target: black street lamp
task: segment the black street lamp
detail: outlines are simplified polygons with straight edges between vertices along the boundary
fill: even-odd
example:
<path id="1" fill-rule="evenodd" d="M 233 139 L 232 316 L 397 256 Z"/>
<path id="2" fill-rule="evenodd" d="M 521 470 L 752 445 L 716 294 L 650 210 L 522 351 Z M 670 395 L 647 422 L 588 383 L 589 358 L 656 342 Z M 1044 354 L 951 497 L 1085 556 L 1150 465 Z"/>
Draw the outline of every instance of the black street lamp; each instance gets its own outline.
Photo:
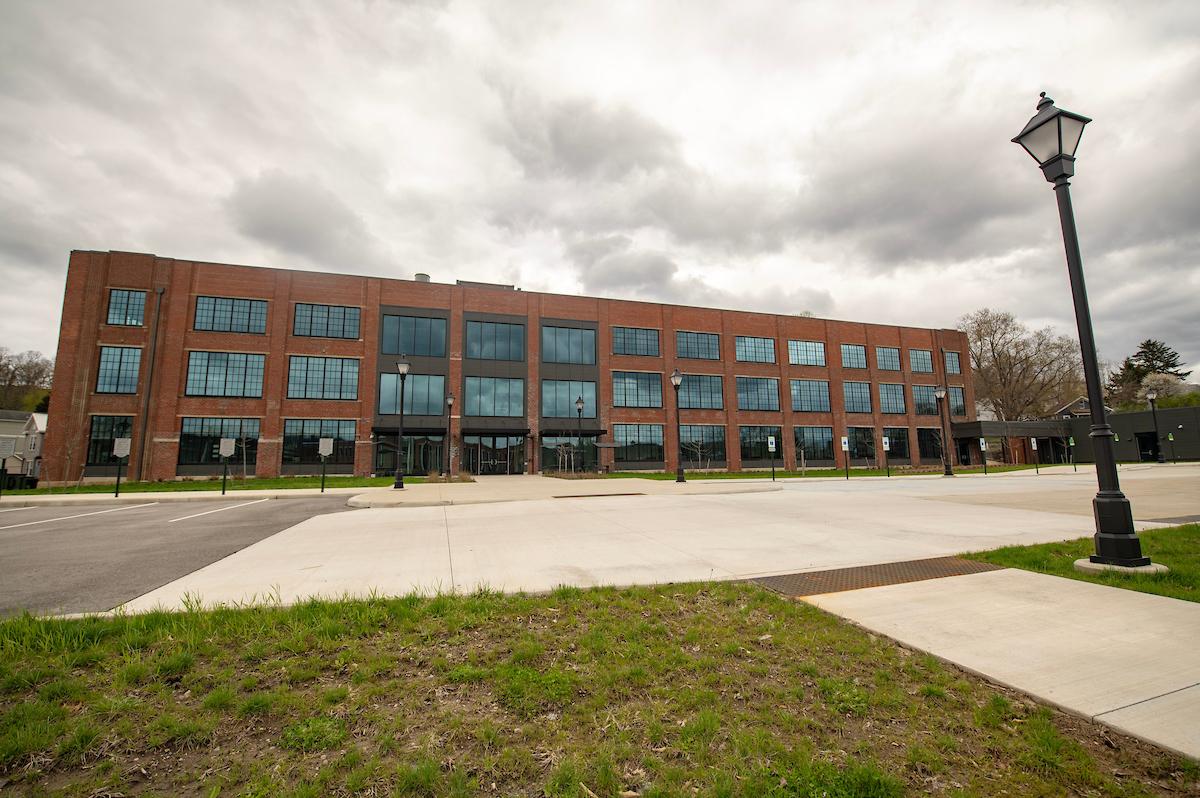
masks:
<path id="1" fill-rule="evenodd" d="M 1090 436 L 1093 441 L 1099 490 L 1093 501 L 1095 524 L 1095 553 L 1088 559 L 1095 564 L 1132 567 L 1150 565 L 1150 559 L 1142 555 L 1140 540 L 1134 528 L 1130 503 L 1120 489 L 1112 442 L 1113 433 L 1106 418 L 1093 330 L 1077 234 L 1069 190 L 1069 179 L 1074 173 L 1075 153 L 1085 125 L 1090 122 L 1089 118 L 1057 108 L 1043 91 L 1035 114 L 1012 141 L 1021 145 L 1038 163 L 1048 181 L 1054 184 L 1060 218 L 1079 337 L 1091 419 Z"/>
<path id="2" fill-rule="evenodd" d="M 1156 459 L 1158 463 L 1163 464 L 1166 462 L 1160 434 L 1156 406 L 1156 401 L 1158 396 L 1157 391 L 1153 390 L 1146 391 L 1146 397 L 1149 403 L 1152 413 L 1157 455 Z"/>
<path id="3" fill-rule="evenodd" d="M 397 437 L 397 446 L 396 455 L 397 459 L 393 489 L 404 489 L 403 476 L 403 447 L 404 413 L 405 384 L 410 368 L 410 363 L 402 361 L 396 364 L 400 380 L 399 413 L 399 421 Z"/>
<path id="4" fill-rule="evenodd" d="M 447 411 L 446 446 L 446 457 L 448 481 L 453 481 L 453 454 L 452 419 L 452 410 L 455 398 L 452 393 L 447 395 L 446 399 Z"/>
<path id="5" fill-rule="evenodd" d="M 942 457 L 944 468 L 944 476 L 954 476 L 951 463 L 949 449 L 949 429 L 946 408 L 947 389 L 942 386 L 937 386 L 934 392 L 938 407 L 939 421 L 942 428 Z"/>
<path id="6" fill-rule="evenodd" d="M 579 461 L 579 469 L 582 474 L 583 469 L 582 424 L 582 416 L 585 405 L 583 398 L 579 396 L 574 404 L 577 411 L 578 424 L 577 437 L 577 446 Z"/>
<path id="7" fill-rule="evenodd" d="M 679 391 L 683 380 L 683 375 L 679 369 L 675 368 L 670 376 L 670 381 L 674 389 L 675 397 L 676 423 L 677 458 L 676 483 L 685 483 L 681 434 Z"/>

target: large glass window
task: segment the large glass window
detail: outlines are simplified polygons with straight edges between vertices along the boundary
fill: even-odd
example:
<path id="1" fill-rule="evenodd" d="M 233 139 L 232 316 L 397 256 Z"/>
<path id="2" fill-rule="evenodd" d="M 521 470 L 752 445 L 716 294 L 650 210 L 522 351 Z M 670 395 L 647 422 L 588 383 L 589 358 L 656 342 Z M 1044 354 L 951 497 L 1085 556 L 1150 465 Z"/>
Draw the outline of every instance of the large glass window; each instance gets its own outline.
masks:
<path id="1" fill-rule="evenodd" d="M 793 429 L 798 462 L 803 455 L 803 461 L 832 461 L 834 457 L 832 427 L 797 426 Z"/>
<path id="2" fill-rule="evenodd" d="M 444 467 L 444 435 L 417 434 L 413 435 L 405 434 L 402 439 L 401 445 L 403 473 L 419 475 L 440 473 Z M 393 432 L 380 435 L 375 450 L 375 470 L 377 474 L 390 476 L 395 472 L 397 463 L 396 434 Z M 476 451 L 478 447 L 471 443 L 471 438 L 478 445 L 479 436 L 463 436 L 464 444 L 464 456 L 468 450 Z M 467 469 L 466 457 L 460 461 L 460 468 Z M 523 438 L 510 439 L 497 437 L 496 441 L 523 440 Z"/>
<path id="3" fill-rule="evenodd" d="M 351 400 L 357 399 L 359 360 L 350 358 L 330 358 L 299 356 L 291 356 L 289 364 L 288 387 L 288 398 Z"/>
<path id="4" fill-rule="evenodd" d="M 570 328 L 542 325 L 542 361 L 548 363 L 587 364 L 596 364 L 596 331 L 591 329 Z"/>
<path id="5" fill-rule="evenodd" d="M 919 385 L 912 386 L 915 413 L 918 415 L 931 416 L 936 416 L 938 413 L 937 403 L 935 393 L 935 386 Z"/>
<path id="6" fill-rule="evenodd" d="M 144 308 L 146 292 L 122 289 L 111 289 L 109 299 L 107 318 L 107 324 L 111 325 L 132 326 L 142 326 L 144 322 Z"/>
<path id="7" fill-rule="evenodd" d="M 843 368 L 858 368 L 863 369 L 867 368 L 866 349 L 864 345 L 848 344 L 841 344 L 841 356 Z"/>
<path id="8" fill-rule="evenodd" d="M 492 417 L 521 417 L 525 415 L 524 406 L 525 380 L 520 378 L 502 378 L 467 376 L 464 382 L 464 400 L 463 413 L 467 416 Z"/>
<path id="9" fill-rule="evenodd" d="M 718 375 L 684 375 L 679 391 L 679 406 L 683 409 L 723 409 L 723 398 L 722 377 Z"/>
<path id="10" fill-rule="evenodd" d="M 615 445 L 614 458 L 616 462 L 664 462 L 664 449 L 663 424 L 613 424 L 613 437 Z"/>
<path id="11" fill-rule="evenodd" d="M 441 416 L 445 408 L 445 377 L 441 375 L 430 375 L 410 374 L 406 377 L 404 389 L 404 413 L 408 415 Z M 384 415 L 398 414 L 400 397 L 400 379 L 398 373 L 381 373 L 380 377 L 379 400 L 379 414 Z"/>
<path id="12" fill-rule="evenodd" d="M 101 346 L 100 351 L 99 364 L 97 374 L 96 393 L 107 393 L 133 394 L 137 392 L 141 349 L 133 347 L 119 347 Z"/>
<path id="13" fill-rule="evenodd" d="M 900 349 L 892 347 L 876 347 L 876 352 L 877 368 L 881 370 L 901 371 Z"/>
<path id="14" fill-rule="evenodd" d="M 383 315 L 382 320 L 382 351 L 386 354 L 401 354 L 409 356 L 434 357 L 446 357 L 447 321 L 443 318 L 435 318 L 393 315 Z"/>
<path id="15" fill-rule="evenodd" d="M 924 461 L 935 461 L 941 459 L 941 435 L 940 430 L 929 428 L 918 428 L 918 447 L 920 458 Z"/>
<path id="16" fill-rule="evenodd" d="M 265 355 L 257 354 L 191 351 L 189 357 L 185 394 L 191 396 L 261 397 L 265 359 Z"/>
<path id="17" fill-rule="evenodd" d="M 721 425 L 680 425 L 680 458 L 685 464 L 695 468 L 708 468 L 714 463 L 724 463 L 726 459 L 725 427 Z"/>
<path id="18" fill-rule="evenodd" d="M 825 342 L 814 341 L 788 340 L 789 363 L 793 365 L 826 366 Z"/>
<path id="19" fill-rule="evenodd" d="M 662 407 L 662 379 L 660 374 L 637 372 L 613 372 L 613 407 Z"/>
<path id="20" fill-rule="evenodd" d="M 178 464 L 183 465 L 220 465 L 222 461 L 219 452 L 221 438 L 233 438 L 235 442 L 235 453 L 229 459 L 230 463 L 252 465 L 256 463 L 257 447 L 260 430 L 260 420 L 255 418 L 182 418 Z"/>
<path id="21" fill-rule="evenodd" d="M 956 351 L 944 351 L 945 369 L 947 374 L 961 374 L 960 353 Z"/>
<path id="22" fill-rule="evenodd" d="M 740 453 L 742 461 L 753 460 L 769 460 L 782 458 L 781 426 L 739 426 Z M 772 435 L 775 439 L 777 449 L 773 455 L 769 450 L 768 439 Z"/>
<path id="23" fill-rule="evenodd" d="M 906 413 L 904 386 L 900 384 L 879 384 L 880 400 L 880 412 L 887 414 L 902 414 Z"/>
<path id="24" fill-rule="evenodd" d="M 825 380 L 790 380 L 790 386 L 792 405 L 792 410 L 799 412 L 830 412 L 829 383 Z"/>
<path id="25" fill-rule="evenodd" d="M 265 334 L 267 315 L 267 300 L 257 300 L 199 296 L 196 300 L 194 329 L 202 331 L 212 331 Z"/>
<path id="26" fill-rule="evenodd" d="M 360 308 L 317 304 L 296 303 L 295 307 L 293 332 L 294 336 L 323 337 L 356 340 L 360 334 Z"/>
<path id="27" fill-rule="evenodd" d="M 620 327 L 612 327 L 613 354 L 644 356 L 660 356 L 660 344 L 659 331 L 655 329 Z"/>
<path id="28" fill-rule="evenodd" d="M 933 373 L 932 354 L 931 350 L 914 349 L 910 349 L 909 352 L 911 371 L 915 373 Z"/>
<path id="29" fill-rule="evenodd" d="M 866 382 L 852 382 L 848 381 L 843 383 L 845 408 L 846 413 L 872 413 L 872 407 L 870 383 Z"/>
<path id="30" fill-rule="evenodd" d="M 756 410 L 779 411 L 779 397 L 778 378 L 739 377 L 735 378 L 739 410 Z"/>
<path id="31" fill-rule="evenodd" d="M 888 457 L 892 459 L 910 459 L 909 439 L 908 428 L 883 428 L 883 435 L 889 438 L 890 451 L 888 453 Z"/>
<path id="32" fill-rule="evenodd" d="M 525 356 L 525 324 L 481 321 L 466 321 L 466 350 L 465 357 L 473 359 L 508 361 L 523 361 Z"/>
<path id="33" fill-rule="evenodd" d="M 715 360 L 720 360 L 719 334 L 677 331 L 676 335 L 677 343 L 677 356 L 681 358 Z"/>
<path id="34" fill-rule="evenodd" d="M 90 466 L 108 465 L 116 462 L 113 456 L 113 443 L 116 438 L 131 437 L 133 417 L 125 416 L 92 416 L 90 430 L 86 464 Z"/>
<path id="35" fill-rule="evenodd" d="M 875 456 L 874 428 L 850 427 L 847 432 L 849 447 L 849 454 L 852 459 L 869 459 Z"/>
<path id="36" fill-rule="evenodd" d="M 596 399 L 596 383 L 588 381 L 542 380 L 541 416 L 545 417 L 564 418 L 577 418 L 575 403 L 580 396 L 584 399 L 583 418 L 597 418 Z"/>
<path id="37" fill-rule="evenodd" d="M 557 436 L 550 435 L 541 437 L 541 466 L 544 471 L 595 471 L 598 463 L 598 450 L 596 446 L 596 438 L 592 436 Z"/>
<path id="38" fill-rule="evenodd" d="M 948 388 L 948 393 L 947 397 L 949 401 L 950 413 L 953 416 L 961 416 L 966 415 L 966 410 L 964 392 L 962 387 L 952 386 Z"/>
<path id="39" fill-rule="evenodd" d="M 775 342 L 773 338 L 735 336 L 735 344 L 736 360 L 746 362 L 775 363 Z"/>
<path id="40" fill-rule="evenodd" d="M 284 419 L 284 429 L 282 463 L 287 464 L 321 464 L 319 444 L 321 438 L 332 438 L 334 442 L 333 452 L 326 460 L 327 464 L 352 465 L 355 459 L 355 436 L 356 422 L 352 420 L 328 419 Z"/>

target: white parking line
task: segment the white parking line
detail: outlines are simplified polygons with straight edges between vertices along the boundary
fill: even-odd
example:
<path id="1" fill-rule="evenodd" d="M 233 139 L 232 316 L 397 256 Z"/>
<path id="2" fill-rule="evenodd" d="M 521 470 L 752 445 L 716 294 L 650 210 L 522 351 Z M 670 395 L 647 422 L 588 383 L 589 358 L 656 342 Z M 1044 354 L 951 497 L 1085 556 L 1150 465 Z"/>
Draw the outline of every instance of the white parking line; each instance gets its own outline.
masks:
<path id="1" fill-rule="evenodd" d="M 268 498 L 262 499 L 218 508 L 174 519 L 170 519 L 167 523 L 173 523 L 227 510 L 239 508 L 271 500 Z"/>
<path id="2" fill-rule="evenodd" d="M 34 507 L 18 507 L 12 508 L 0 509 L 0 513 L 12 512 L 13 511 L 23 510 L 34 509 Z"/>
<path id="3" fill-rule="evenodd" d="M 158 502 L 148 502 L 150 503 L 132 505 L 73 515 L 9 525 L 0 527 L 0 531 L 15 528 L 66 520 L 83 517 L 120 511 L 147 507 L 159 504 Z"/>

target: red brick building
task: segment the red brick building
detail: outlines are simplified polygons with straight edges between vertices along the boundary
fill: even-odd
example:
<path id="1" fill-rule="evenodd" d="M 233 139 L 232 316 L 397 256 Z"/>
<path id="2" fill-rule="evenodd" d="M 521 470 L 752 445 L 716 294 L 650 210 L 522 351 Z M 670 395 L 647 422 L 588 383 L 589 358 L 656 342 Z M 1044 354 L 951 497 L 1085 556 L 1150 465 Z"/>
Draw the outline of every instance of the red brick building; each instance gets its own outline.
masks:
<path id="1" fill-rule="evenodd" d="M 946 401 L 956 423 L 975 419 L 965 335 L 955 330 L 938 330 L 520 291 L 510 286 L 389 279 L 185 261 L 138 253 L 75 251 L 70 256 L 45 453 L 45 479 L 57 483 L 113 475 L 112 440 L 130 436 L 129 478 L 163 480 L 220 472 L 219 439 L 237 440 L 230 472 L 264 477 L 318 470 L 317 440 L 335 438 L 329 471 L 364 475 L 393 471 L 399 422 L 397 361 L 410 364 L 404 387 L 405 464 L 410 474 L 450 467 L 480 473 L 526 473 L 572 467 L 578 455 L 589 468 L 673 470 L 682 451 L 687 468 L 769 468 L 768 435 L 777 438 L 779 467 L 844 465 L 841 437 L 847 437 L 853 465 L 882 463 L 882 436 L 890 437 L 892 465 L 940 462 L 940 419 L 933 388 L 948 386 Z M 669 377 L 676 367 L 685 375 L 680 391 L 683 446 L 676 434 L 675 396 Z"/>

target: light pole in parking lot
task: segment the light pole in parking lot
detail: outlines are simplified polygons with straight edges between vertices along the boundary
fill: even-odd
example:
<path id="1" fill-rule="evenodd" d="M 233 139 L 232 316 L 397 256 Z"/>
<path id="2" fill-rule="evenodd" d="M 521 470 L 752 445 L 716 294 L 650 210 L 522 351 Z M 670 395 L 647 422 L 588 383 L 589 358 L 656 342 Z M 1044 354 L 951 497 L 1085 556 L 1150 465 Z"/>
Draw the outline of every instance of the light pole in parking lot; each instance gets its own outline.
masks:
<path id="1" fill-rule="evenodd" d="M 683 376 L 682 372 L 676 367 L 670 376 L 670 381 L 674 389 L 675 398 L 676 422 L 677 461 L 676 478 L 676 483 L 685 483 L 685 479 L 682 448 L 680 414 L 680 403 L 679 394 Z"/>
<path id="2" fill-rule="evenodd" d="M 446 398 L 447 411 L 446 446 L 446 457 L 448 481 L 453 481 L 453 455 L 454 447 L 452 433 L 452 410 L 455 399 L 453 393 L 449 393 Z"/>
<path id="3" fill-rule="evenodd" d="M 578 424 L 577 431 L 577 444 L 579 463 L 579 469 L 582 474 L 583 470 L 583 457 L 582 434 L 582 416 L 585 405 L 583 398 L 579 396 L 574 404 L 577 411 Z"/>
<path id="4" fill-rule="evenodd" d="M 1156 401 L 1158 397 L 1157 391 L 1150 390 L 1145 394 L 1151 409 L 1152 414 L 1156 446 L 1157 455 L 1156 459 L 1158 463 L 1166 463 L 1165 454 L 1163 450 L 1159 427 L 1156 405 Z"/>
<path id="5" fill-rule="evenodd" d="M 403 447 L 404 415 L 405 381 L 410 369 L 410 363 L 402 361 L 395 364 L 400 378 L 399 417 L 396 455 L 397 459 L 393 489 L 404 489 L 403 474 L 404 469 L 402 451 Z"/>
<path id="6" fill-rule="evenodd" d="M 942 456 L 944 468 L 944 476 L 954 476 L 951 464 L 949 446 L 950 442 L 948 421 L 946 417 L 947 389 L 939 385 L 934 392 L 935 398 L 938 405 L 939 421 L 942 428 Z"/>

